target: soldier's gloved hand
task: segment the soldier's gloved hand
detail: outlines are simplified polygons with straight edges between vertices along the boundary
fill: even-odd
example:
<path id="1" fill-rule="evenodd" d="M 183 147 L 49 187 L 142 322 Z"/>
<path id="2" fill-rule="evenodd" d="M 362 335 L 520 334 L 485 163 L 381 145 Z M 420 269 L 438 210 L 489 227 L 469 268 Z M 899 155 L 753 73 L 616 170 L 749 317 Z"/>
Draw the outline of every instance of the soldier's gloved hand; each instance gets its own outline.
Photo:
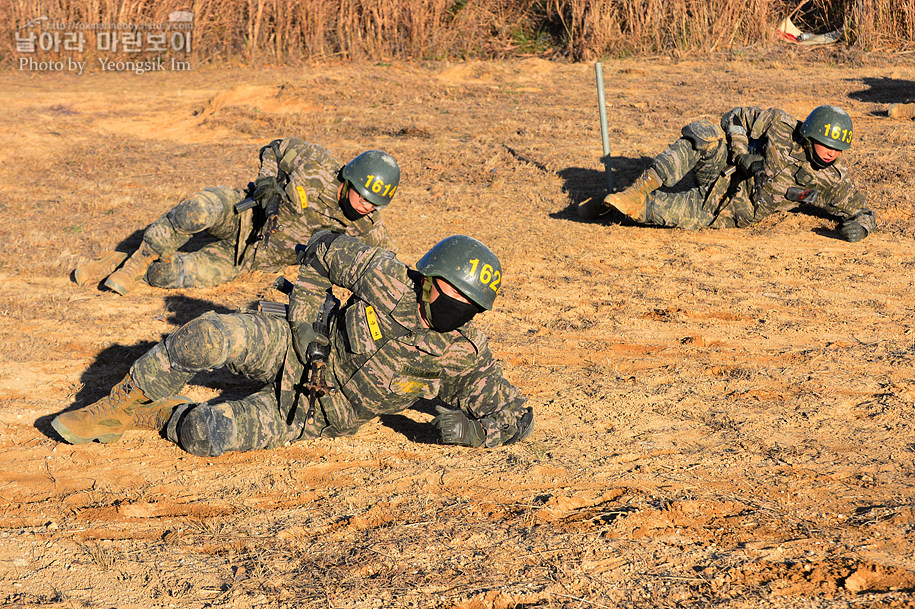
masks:
<path id="1" fill-rule="evenodd" d="M 761 155 L 754 153 L 744 153 L 737 156 L 737 165 L 744 174 L 749 177 L 754 177 L 765 169 L 764 159 Z"/>
<path id="2" fill-rule="evenodd" d="M 436 411 L 440 414 L 432 420 L 433 425 L 439 429 L 443 443 L 474 447 L 482 446 L 485 439 L 485 433 L 481 424 L 477 421 L 471 420 L 460 410 L 451 409 L 436 405 Z"/>
<path id="3" fill-rule="evenodd" d="M 291 322 L 293 346 L 302 363 L 307 363 L 307 351 L 309 344 L 315 340 L 316 335 L 312 323 L 308 322 Z"/>
<path id="4" fill-rule="evenodd" d="M 859 223 L 852 218 L 841 223 L 839 230 L 844 239 L 850 242 L 856 242 L 865 238 L 868 234 L 867 230 Z"/>
<path id="5" fill-rule="evenodd" d="M 257 179 L 254 184 L 254 189 L 251 196 L 263 206 L 275 195 L 279 196 L 282 200 L 288 198 L 286 192 L 280 186 L 275 176 L 265 176 Z"/>

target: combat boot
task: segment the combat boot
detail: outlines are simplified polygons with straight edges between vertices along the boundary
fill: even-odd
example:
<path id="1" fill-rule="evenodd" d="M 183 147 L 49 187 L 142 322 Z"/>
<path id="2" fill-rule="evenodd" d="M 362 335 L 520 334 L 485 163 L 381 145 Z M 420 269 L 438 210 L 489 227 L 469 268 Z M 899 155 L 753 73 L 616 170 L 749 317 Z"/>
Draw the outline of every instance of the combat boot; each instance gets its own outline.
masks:
<path id="1" fill-rule="evenodd" d="M 170 419 L 176 407 L 193 402 L 190 398 L 183 396 L 175 396 L 155 401 L 147 405 L 137 407 L 133 412 L 131 420 L 131 425 L 126 429 L 145 429 L 155 431 L 162 431 Z"/>
<path id="2" fill-rule="evenodd" d="M 52 426 L 63 439 L 72 444 L 83 444 L 95 441 L 106 443 L 116 441 L 129 429 L 149 429 L 161 422 L 160 428 L 164 425 L 176 405 L 190 400 L 181 396 L 157 401 L 150 400 L 140 388 L 136 386 L 129 374 L 110 391 L 109 395 L 92 404 L 81 409 L 60 414 L 52 422 Z"/>
<path id="3" fill-rule="evenodd" d="M 607 195 L 603 201 L 604 205 L 615 209 L 634 220 L 642 222 L 646 220 L 646 207 L 648 195 L 663 185 L 660 177 L 654 169 L 650 168 L 646 171 L 631 185 L 623 191 Z"/>
<path id="4" fill-rule="evenodd" d="M 888 110 L 889 117 L 897 119 L 910 119 L 915 118 L 915 103 L 897 103 L 891 105 Z"/>
<path id="5" fill-rule="evenodd" d="M 100 281 L 118 268 L 128 257 L 127 253 L 114 251 L 99 259 L 88 262 L 75 268 L 73 272 L 74 281 L 81 286 L 91 281 Z"/>
<path id="6" fill-rule="evenodd" d="M 126 260 L 122 266 L 105 280 L 104 285 L 110 289 L 122 295 L 126 295 L 135 289 L 136 285 L 145 275 L 151 264 L 158 258 L 158 254 L 144 241 L 137 250 Z"/>

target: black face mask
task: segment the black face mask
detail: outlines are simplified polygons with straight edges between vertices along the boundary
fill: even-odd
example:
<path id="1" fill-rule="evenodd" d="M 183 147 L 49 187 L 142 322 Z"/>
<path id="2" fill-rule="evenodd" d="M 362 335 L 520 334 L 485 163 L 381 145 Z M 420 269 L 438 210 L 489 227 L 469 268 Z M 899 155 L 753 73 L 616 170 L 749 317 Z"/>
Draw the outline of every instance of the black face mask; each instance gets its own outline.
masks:
<path id="1" fill-rule="evenodd" d="M 439 293 L 434 302 L 429 302 L 431 295 L 432 278 L 427 278 L 423 287 L 423 300 L 426 319 L 437 332 L 450 332 L 466 324 L 482 309 L 474 303 L 466 303 L 449 296 L 437 288 Z"/>
<path id="2" fill-rule="evenodd" d="M 339 203 L 341 210 L 346 218 L 351 221 L 355 221 L 366 216 L 351 206 L 348 195 L 351 185 L 347 183 L 341 192 L 341 197 Z"/>

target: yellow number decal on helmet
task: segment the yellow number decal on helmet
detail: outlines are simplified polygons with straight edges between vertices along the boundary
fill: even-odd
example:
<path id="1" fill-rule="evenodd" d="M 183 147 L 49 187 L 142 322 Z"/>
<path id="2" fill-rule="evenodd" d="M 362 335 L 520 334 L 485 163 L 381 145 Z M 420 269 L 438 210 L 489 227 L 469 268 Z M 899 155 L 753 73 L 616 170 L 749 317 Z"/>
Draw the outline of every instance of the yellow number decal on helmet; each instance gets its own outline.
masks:
<path id="1" fill-rule="evenodd" d="M 480 259 L 473 259 L 469 261 L 471 265 L 471 276 L 478 279 L 482 284 L 487 285 L 498 295 L 501 282 L 501 274 L 499 270 L 495 270 L 490 264 L 484 264 L 480 270 L 479 275 L 477 275 Z"/>
<path id="2" fill-rule="evenodd" d="M 365 188 L 370 190 L 374 193 L 382 193 L 382 196 L 387 197 L 393 197 L 397 187 L 397 185 L 391 186 L 391 184 L 386 184 L 379 178 L 373 175 L 369 174 L 366 181 Z"/>
<path id="3" fill-rule="evenodd" d="M 850 144 L 852 140 L 852 131 L 846 129 L 842 130 L 840 126 L 827 123 L 824 126 L 824 136 L 839 141 L 848 143 Z"/>

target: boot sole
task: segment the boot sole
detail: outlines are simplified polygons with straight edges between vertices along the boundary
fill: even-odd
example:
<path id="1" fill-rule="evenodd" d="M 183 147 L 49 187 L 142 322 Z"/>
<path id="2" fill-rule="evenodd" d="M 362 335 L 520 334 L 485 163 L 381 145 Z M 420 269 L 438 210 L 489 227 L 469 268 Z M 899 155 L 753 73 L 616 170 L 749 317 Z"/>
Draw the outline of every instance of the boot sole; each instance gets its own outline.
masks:
<path id="1" fill-rule="evenodd" d="M 54 430 L 67 442 L 74 445 L 90 443 L 96 441 L 103 443 L 109 443 L 117 440 L 124 434 L 115 432 L 97 435 L 92 437 L 86 438 L 81 437 L 74 434 L 63 425 L 57 417 L 51 423 Z"/>
<path id="2" fill-rule="evenodd" d="M 121 438 L 124 432 L 113 432 L 97 435 L 90 437 L 82 437 L 75 434 L 65 427 L 65 426 L 56 416 L 51 424 L 53 429 L 67 442 L 74 445 L 85 444 L 97 441 L 100 443 L 108 443 L 113 442 Z M 173 410 L 177 406 L 189 403 L 194 403 L 192 399 L 186 396 L 180 395 L 158 400 L 147 406 L 155 409 L 159 409 L 170 406 Z M 136 429 L 146 429 L 143 426 Z"/>

